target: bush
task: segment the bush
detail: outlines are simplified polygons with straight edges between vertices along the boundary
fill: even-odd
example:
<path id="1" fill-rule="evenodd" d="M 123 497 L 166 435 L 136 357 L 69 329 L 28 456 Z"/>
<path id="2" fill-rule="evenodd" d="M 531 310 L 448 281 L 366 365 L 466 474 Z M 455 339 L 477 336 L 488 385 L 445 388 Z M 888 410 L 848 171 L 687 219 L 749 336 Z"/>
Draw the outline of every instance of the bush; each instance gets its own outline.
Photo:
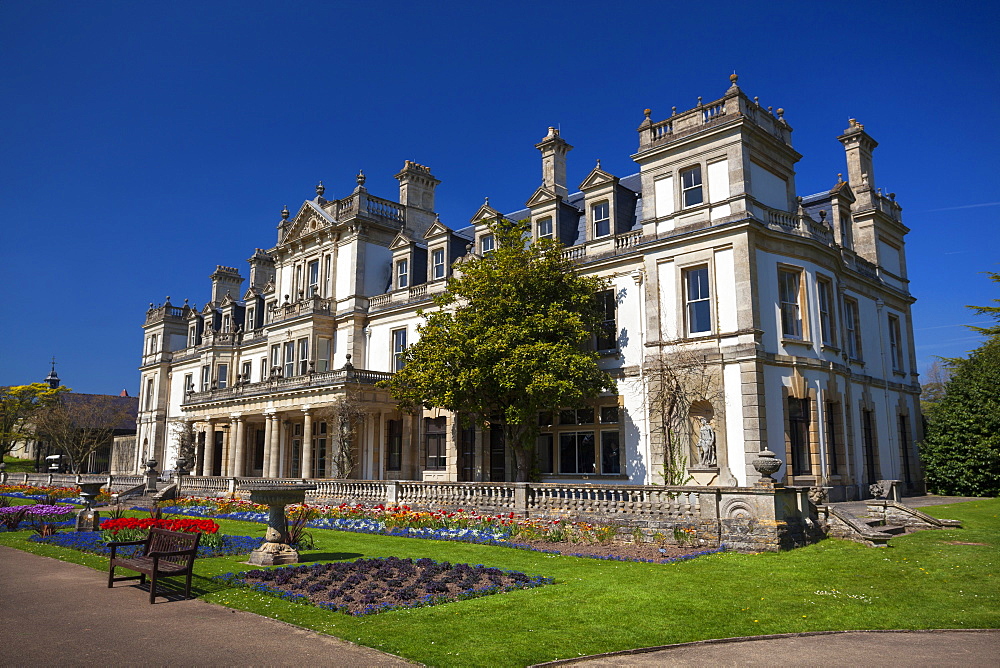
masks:
<path id="1" fill-rule="evenodd" d="M 972 353 L 968 359 L 953 360 L 953 378 L 947 383 L 945 396 L 929 417 L 926 437 L 921 448 L 921 457 L 929 490 L 935 493 L 971 496 L 1000 496 L 1000 337 L 994 337 Z"/>

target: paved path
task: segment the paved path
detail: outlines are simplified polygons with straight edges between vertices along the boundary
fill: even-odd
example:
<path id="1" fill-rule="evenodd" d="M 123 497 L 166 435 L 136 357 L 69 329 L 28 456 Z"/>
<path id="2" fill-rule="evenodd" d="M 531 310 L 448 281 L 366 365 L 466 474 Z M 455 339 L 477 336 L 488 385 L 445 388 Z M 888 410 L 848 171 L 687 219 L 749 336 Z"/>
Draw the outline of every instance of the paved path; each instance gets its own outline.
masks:
<path id="1" fill-rule="evenodd" d="M 406 660 L 264 617 L 195 600 L 169 600 L 160 598 L 150 606 L 147 593 L 131 582 L 117 583 L 113 589 L 107 588 L 107 573 L 0 546 L 0 666 L 124 666 L 149 665 L 200 666 L 302 666 L 306 665 L 367 666 L 407 665 Z"/>
<path id="2" fill-rule="evenodd" d="M 656 651 L 579 659 L 568 663 L 598 666 L 728 667 L 728 666 L 773 668 L 779 666 L 838 668 L 856 668 L 860 666 L 884 666 L 914 668 L 973 668 L 981 666 L 997 666 L 1000 653 L 1000 631 L 930 631 L 850 632 L 702 642 L 678 645 Z"/>

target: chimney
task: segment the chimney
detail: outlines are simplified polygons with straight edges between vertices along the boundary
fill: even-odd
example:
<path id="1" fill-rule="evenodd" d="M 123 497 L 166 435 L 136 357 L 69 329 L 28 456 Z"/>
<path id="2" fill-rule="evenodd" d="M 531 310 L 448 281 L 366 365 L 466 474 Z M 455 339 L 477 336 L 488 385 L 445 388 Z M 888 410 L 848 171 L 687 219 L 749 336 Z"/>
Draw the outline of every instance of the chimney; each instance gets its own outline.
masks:
<path id="1" fill-rule="evenodd" d="M 435 205 L 434 198 L 435 187 L 441 182 L 431 174 L 429 167 L 411 161 L 406 159 L 403 170 L 394 176 L 399 182 L 400 193 L 399 202 L 409 208 L 419 208 L 433 213 Z"/>
<path id="2" fill-rule="evenodd" d="M 542 185 L 564 199 L 568 197 L 566 173 L 566 155 L 573 147 L 560 137 L 559 130 L 553 127 L 549 127 L 547 136 L 535 146 L 542 153 Z"/>
<path id="3" fill-rule="evenodd" d="M 857 196 L 864 192 L 870 192 L 875 190 L 875 177 L 873 167 L 872 155 L 873 151 L 878 144 L 864 129 L 864 125 L 852 118 L 849 122 L 850 126 L 838 139 L 845 147 L 848 172 L 848 182 L 851 188 Z"/>
<path id="4" fill-rule="evenodd" d="M 210 277 L 212 281 L 212 301 L 215 305 L 221 303 L 227 293 L 232 295 L 238 300 L 241 296 L 241 287 L 243 280 L 237 269 L 220 265 L 217 265 L 216 271 Z"/>
<path id="5" fill-rule="evenodd" d="M 264 287 L 270 281 L 274 281 L 276 270 L 273 258 L 265 251 L 258 248 L 252 257 L 247 260 L 250 265 L 250 287 L 260 289 Z"/>

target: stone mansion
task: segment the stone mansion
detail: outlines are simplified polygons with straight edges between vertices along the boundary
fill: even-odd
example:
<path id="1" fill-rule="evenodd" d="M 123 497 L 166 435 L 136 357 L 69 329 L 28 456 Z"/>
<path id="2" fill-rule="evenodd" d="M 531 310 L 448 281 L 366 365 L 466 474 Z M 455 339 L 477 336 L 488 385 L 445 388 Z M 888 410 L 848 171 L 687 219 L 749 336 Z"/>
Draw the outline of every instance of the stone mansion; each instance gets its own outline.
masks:
<path id="1" fill-rule="evenodd" d="M 617 380 L 618 394 L 540 416 L 537 468 L 543 481 L 638 485 L 664 482 L 663 418 L 651 396 L 672 359 L 699 360 L 701 389 L 684 394 L 689 419 L 680 432 L 689 484 L 747 486 L 759 479 L 751 461 L 768 448 L 784 463 L 775 477 L 787 484 L 831 487 L 830 500 L 866 498 L 870 482 L 894 478 L 913 491 L 923 488 L 916 444 L 921 434 L 917 380 L 901 206 L 878 186 L 872 156 L 877 143 L 854 118 L 840 137 L 847 166 L 832 168 L 828 187 L 813 195 L 797 196 L 794 166 L 799 159 L 782 109 L 765 108 L 742 92 L 734 75 L 723 97 L 657 121 L 647 109 L 632 156 L 639 172 L 619 177 L 596 165 L 574 190 L 565 178 L 570 144 L 553 128 L 534 146 L 541 153 L 542 181 L 520 211 L 500 212 L 486 202 L 470 213 L 470 224 L 441 220 L 434 211 L 437 180 L 428 167 L 407 160 L 398 174 L 398 200 L 372 195 L 360 173 L 355 188 L 338 199 L 326 199 L 323 185 L 294 212 L 282 211 L 275 246 L 253 251 L 246 280 L 237 268 L 218 266 L 211 276 L 211 295 L 204 305 L 151 304 L 145 319 L 135 463 L 155 456 L 165 470 L 175 468 L 182 433 L 195 433 L 194 475 L 321 479 L 338 475 L 332 456 L 338 444 L 328 408 L 351 389 L 365 413 L 351 447 L 356 463 L 350 477 L 366 480 L 512 481 L 513 464 L 498 429 L 468 427 L 466 421 L 439 408 L 403 414 L 377 382 L 390 377 L 401 362 L 401 353 L 419 337 L 420 314 L 468 254 L 488 255 L 495 243 L 488 222 L 502 218 L 530 221 L 532 238 L 555 238 L 583 273 L 604 278 L 608 291 L 599 295 L 612 335 L 594 340 L 602 364 Z M 695 444 L 713 449 L 707 461 Z"/>

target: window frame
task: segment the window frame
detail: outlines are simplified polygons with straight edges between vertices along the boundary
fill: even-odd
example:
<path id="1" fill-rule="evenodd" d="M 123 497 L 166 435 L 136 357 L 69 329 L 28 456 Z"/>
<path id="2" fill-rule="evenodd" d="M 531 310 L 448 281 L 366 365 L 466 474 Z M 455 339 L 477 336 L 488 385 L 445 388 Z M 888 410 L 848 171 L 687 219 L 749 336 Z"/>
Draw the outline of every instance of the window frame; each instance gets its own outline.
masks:
<path id="1" fill-rule="evenodd" d="M 704 181 L 701 164 L 696 164 L 689 167 L 679 170 L 678 175 L 681 191 L 681 201 L 682 209 L 690 208 L 705 204 Z M 689 194 L 693 196 L 696 192 L 698 200 L 695 202 L 689 202 Z M 692 175 L 691 183 L 689 186 L 687 176 Z"/>
<path id="2" fill-rule="evenodd" d="M 863 360 L 862 340 L 860 326 L 860 312 L 859 301 L 852 297 L 844 296 L 844 306 L 845 346 L 848 357 L 853 360 L 859 361 Z"/>
<path id="3" fill-rule="evenodd" d="M 714 330 L 712 299 L 711 273 L 709 263 L 694 265 L 682 269 L 682 284 L 684 303 L 685 330 L 688 336 L 700 336 L 712 334 Z M 697 272 L 704 272 L 706 294 L 695 299 L 691 299 L 691 277 Z M 696 330 L 692 327 L 695 319 L 692 307 L 699 307 L 703 305 L 709 310 L 706 316 L 707 329 Z"/>
<path id="4" fill-rule="evenodd" d="M 242 362 L 242 376 L 240 380 L 245 384 L 249 383 L 251 381 L 252 369 L 253 365 L 252 360 L 247 360 Z"/>
<path id="5" fill-rule="evenodd" d="M 229 366 L 228 363 L 219 363 L 216 368 L 216 385 L 217 389 L 225 389 L 228 385 L 229 380 L 228 375 Z"/>
<path id="6" fill-rule="evenodd" d="M 543 411 L 538 414 L 538 433 L 536 439 L 536 450 L 540 475 L 554 477 L 577 476 L 622 476 L 625 467 L 622 426 L 624 422 L 621 405 L 613 401 L 593 404 L 580 409 L 558 409 L 551 411 Z M 607 447 L 614 447 L 614 455 L 606 451 Z M 572 454 L 567 461 L 568 450 L 572 448 Z M 583 461 L 589 454 L 593 460 Z"/>
<path id="7" fill-rule="evenodd" d="M 320 261 L 318 258 L 308 262 L 306 270 L 307 278 L 307 296 L 312 297 L 319 294 L 320 266 Z"/>
<path id="8" fill-rule="evenodd" d="M 447 417 L 424 418 L 425 462 L 425 470 L 436 471 L 442 471 L 447 469 Z M 440 423 L 440 429 L 436 423 Z M 434 430 L 430 429 L 434 425 Z"/>
<path id="9" fill-rule="evenodd" d="M 790 469 L 792 476 L 807 476 L 813 474 L 811 458 L 810 438 L 812 399 L 808 398 L 800 398 L 789 396 L 786 401 L 786 412 L 787 432 L 789 441 Z M 798 411 L 793 411 L 793 402 L 798 405 Z"/>
<path id="10" fill-rule="evenodd" d="M 202 368 L 201 379 L 201 383 L 202 391 L 208 391 L 211 387 L 211 365 L 203 365 Z"/>
<path id="11" fill-rule="evenodd" d="M 805 305 L 803 295 L 805 284 L 804 270 L 800 267 L 784 265 L 778 265 L 778 292 L 779 324 L 782 340 L 807 341 L 807 322 Z M 787 277 L 793 277 L 795 282 L 794 301 L 790 301 L 786 298 L 792 295 L 785 294 L 788 286 L 783 279 Z M 788 315 L 788 307 L 794 307 L 794 323 L 789 323 L 786 319 Z M 795 324 L 794 331 L 790 332 L 786 327 L 790 324 Z"/>
<path id="12" fill-rule="evenodd" d="M 496 238 L 494 232 L 488 232 L 481 235 L 479 240 L 480 254 L 485 257 L 486 256 L 494 251 L 496 247 Z M 489 242 L 487 245 L 487 239 Z"/>
<path id="13" fill-rule="evenodd" d="M 290 341 L 286 341 L 283 347 L 283 369 L 284 377 L 293 377 L 295 373 L 295 360 L 296 342 L 292 340 Z"/>
<path id="14" fill-rule="evenodd" d="M 904 365 L 902 345 L 901 325 L 899 316 L 890 313 L 888 316 L 888 330 L 892 370 L 897 373 L 904 373 Z"/>
<path id="15" fill-rule="evenodd" d="M 600 351 L 611 351 L 618 350 L 617 305 L 614 288 L 598 292 L 597 296 L 599 309 L 603 311 L 604 318 L 600 324 L 594 340 L 595 350 Z M 601 331 L 605 331 L 605 336 L 601 336 Z M 611 345 L 601 345 L 607 343 Z"/>
<path id="16" fill-rule="evenodd" d="M 544 216 L 538 220 L 536 226 L 536 239 L 554 239 L 554 229 L 552 216 Z M 547 227 L 547 232 L 543 232 L 543 225 Z"/>
<path id="17" fill-rule="evenodd" d="M 408 288 L 410 284 L 409 279 L 409 258 L 404 257 L 396 261 L 395 265 L 396 271 L 395 270 L 396 286 L 397 289 L 404 289 Z"/>
<path id="18" fill-rule="evenodd" d="M 820 322 L 820 337 L 822 345 L 833 347 L 837 346 L 836 327 L 836 319 L 834 310 L 833 285 L 832 279 L 817 274 L 817 306 Z"/>
<path id="19" fill-rule="evenodd" d="M 436 248 L 431 251 L 431 280 L 439 280 L 446 277 L 445 254 L 445 248 Z"/>
<path id="20" fill-rule="evenodd" d="M 297 347 L 298 351 L 298 365 L 299 375 L 305 375 L 308 373 L 309 355 L 309 340 L 308 336 L 303 338 L 299 338 Z"/>
<path id="21" fill-rule="evenodd" d="M 392 471 L 397 472 L 402 470 L 402 445 L 403 423 L 403 419 L 386 419 L 386 471 Z"/>
<path id="22" fill-rule="evenodd" d="M 611 215 L 610 200 L 603 200 L 594 203 L 590 206 L 591 220 L 591 228 L 593 231 L 593 238 L 598 239 L 612 235 Z M 601 217 L 597 217 L 600 211 Z"/>
<path id="23" fill-rule="evenodd" d="M 392 356 L 391 363 L 391 369 L 394 373 L 400 371 L 405 365 L 404 355 L 407 347 L 407 328 L 392 329 L 390 333 L 391 343 L 391 352 Z"/>

